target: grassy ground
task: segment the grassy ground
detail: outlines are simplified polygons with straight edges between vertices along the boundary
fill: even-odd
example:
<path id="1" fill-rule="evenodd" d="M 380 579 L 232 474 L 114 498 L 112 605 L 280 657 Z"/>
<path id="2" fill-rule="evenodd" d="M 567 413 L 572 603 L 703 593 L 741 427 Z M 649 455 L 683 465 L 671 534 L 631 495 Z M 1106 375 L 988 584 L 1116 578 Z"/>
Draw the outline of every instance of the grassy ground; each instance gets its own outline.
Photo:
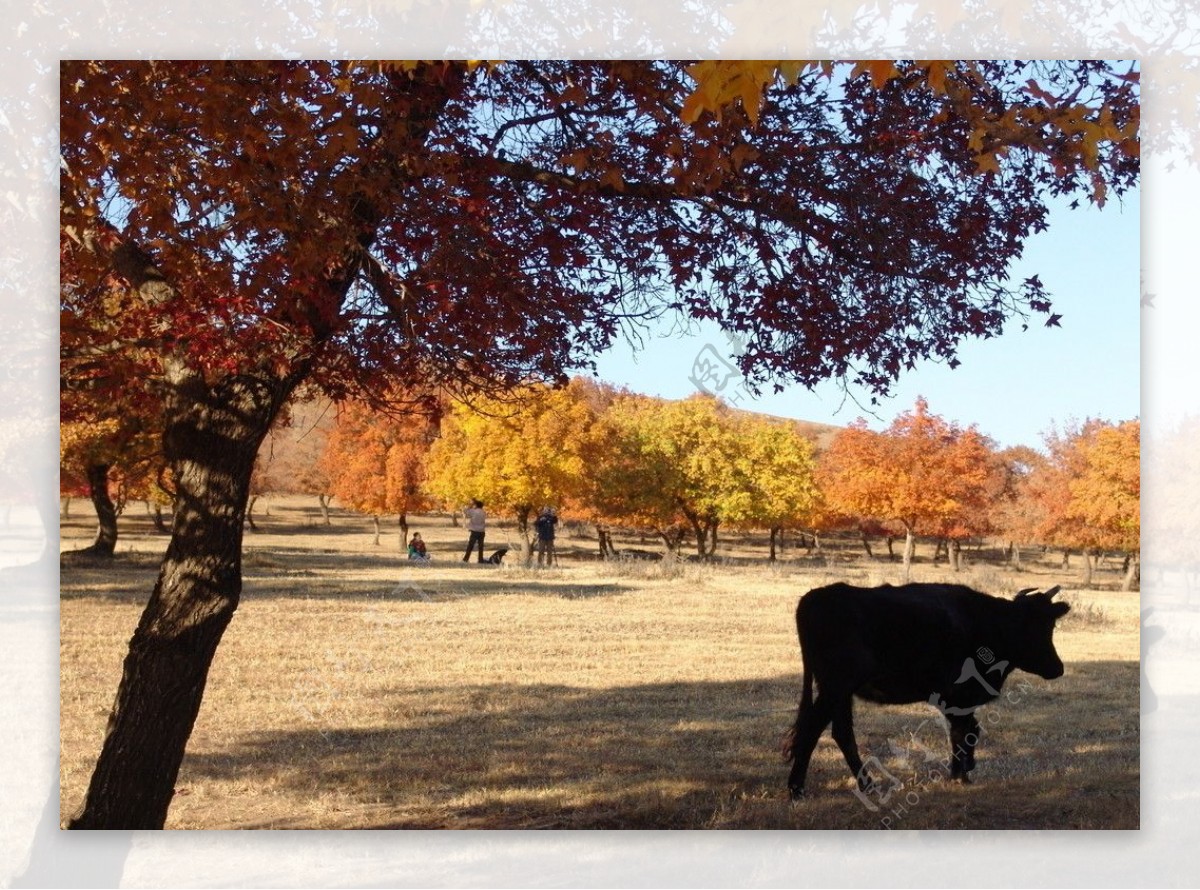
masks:
<path id="1" fill-rule="evenodd" d="M 601 563 L 591 559 L 595 541 L 567 537 L 560 567 L 543 570 L 461 563 L 465 532 L 436 517 L 414 519 L 436 558 L 422 567 L 401 558 L 394 528 L 376 548 L 368 520 L 336 513 L 332 528 L 322 526 L 313 502 L 275 499 L 257 510 L 258 532 L 247 534 L 244 599 L 219 649 L 167 823 L 170 828 L 1131 828 L 1139 825 L 1138 596 L 1117 591 L 1118 566 L 1096 577 L 1103 589 L 1076 590 L 1050 557 L 1018 574 L 979 561 L 957 575 L 922 562 L 915 580 L 955 579 L 994 593 L 1060 582 L 1075 610 L 1061 623 L 1056 639 L 1068 673 L 1053 683 L 1019 672 L 1008 682 L 1005 698 L 979 712 L 985 729 L 974 785 L 949 785 L 926 756 L 949 753 L 940 718 L 930 706 L 855 706 L 859 745 L 906 786 L 885 801 L 858 798 L 833 740 L 823 737 L 809 774 L 809 797 L 794 807 L 786 799 L 779 745 L 794 716 L 801 676 L 792 613 L 802 591 L 827 581 L 899 581 L 897 566 L 863 559 L 850 545 L 819 560 L 791 550 L 774 566 L 761 561 L 760 541 L 729 541 L 718 564 Z M 61 780 L 64 817 L 79 805 L 101 741 L 127 642 L 151 588 L 164 541 L 135 507 L 122 521 L 122 539 L 114 565 L 63 564 L 61 615 Z M 92 520 L 77 501 L 61 529 L 64 551 L 89 542 Z M 517 542 L 514 532 L 501 527 L 489 533 L 489 548 Z"/>

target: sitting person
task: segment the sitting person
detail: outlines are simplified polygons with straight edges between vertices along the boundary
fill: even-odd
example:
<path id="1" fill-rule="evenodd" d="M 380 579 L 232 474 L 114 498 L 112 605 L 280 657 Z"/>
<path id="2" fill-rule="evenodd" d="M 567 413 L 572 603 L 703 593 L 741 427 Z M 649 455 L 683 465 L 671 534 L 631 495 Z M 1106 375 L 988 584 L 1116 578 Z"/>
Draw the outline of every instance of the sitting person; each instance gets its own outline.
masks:
<path id="1" fill-rule="evenodd" d="M 419 533 L 414 533 L 409 543 L 408 552 L 409 559 L 414 560 L 429 560 L 430 556 L 428 555 L 426 545 Z"/>

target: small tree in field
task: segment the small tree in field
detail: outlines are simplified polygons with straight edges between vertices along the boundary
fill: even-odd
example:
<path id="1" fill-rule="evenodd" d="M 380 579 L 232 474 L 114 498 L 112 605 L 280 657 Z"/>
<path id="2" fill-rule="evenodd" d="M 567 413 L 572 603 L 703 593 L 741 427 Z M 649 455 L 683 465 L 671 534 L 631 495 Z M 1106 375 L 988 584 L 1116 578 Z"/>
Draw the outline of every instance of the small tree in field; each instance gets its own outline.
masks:
<path id="1" fill-rule="evenodd" d="M 990 525 L 1008 539 L 1010 551 L 1009 560 L 1013 568 L 1020 570 L 1022 566 L 1022 546 L 1042 542 L 1041 530 L 1046 518 L 1044 505 L 1038 500 L 1034 487 L 1039 477 L 1045 470 L 1047 462 L 1046 456 L 1029 446 L 1014 446 L 997 453 L 1000 469 L 998 494 L 990 508 Z"/>
<path id="2" fill-rule="evenodd" d="M 1084 584 L 1091 584 L 1095 561 L 1102 550 L 1118 550 L 1128 555 L 1129 567 L 1124 583 L 1127 588 L 1133 586 L 1138 570 L 1137 558 L 1140 551 L 1140 421 L 1134 420 L 1118 424 L 1092 419 L 1080 425 L 1069 426 L 1063 433 L 1053 431 L 1045 436 L 1050 458 L 1030 482 L 1032 494 L 1036 498 L 1042 519 L 1039 531 L 1042 540 L 1067 551 L 1080 550 L 1084 558 Z"/>
<path id="3" fill-rule="evenodd" d="M 329 436 L 337 417 L 336 409 L 329 401 L 315 398 L 298 398 L 277 420 L 259 452 L 257 465 L 262 477 L 262 488 L 266 493 L 311 496 L 317 499 L 324 525 L 330 525 L 329 506 L 331 498 L 331 481 L 324 469 L 321 458 L 327 449 Z"/>
<path id="4" fill-rule="evenodd" d="M 579 498 L 588 462 L 589 434 L 595 415 L 589 396 L 589 384 L 578 378 L 559 388 L 533 385 L 518 389 L 510 399 L 498 400 L 480 396 L 451 405 L 429 457 L 429 493 L 453 511 L 479 498 L 490 511 L 510 514 L 516 521 L 523 543 L 526 562 L 531 554 L 530 522 L 535 510 L 547 505 L 559 507 Z"/>
<path id="5" fill-rule="evenodd" d="M 97 517 L 97 531 L 94 541 L 85 551 L 88 555 L 109 558 L 114 555 L 118 537 L 118 519 L 131 495 L 156 500 L 161 496 L 154 489 L 153 482 L 161 466 L 156 430 L 147 427 L 145 418 L 108 416 L 80 421 L 64 421 L 60 426 L 60 473 L 62 482 L 69 493 L 84 493 L 91 501 Z"/>
<path id="6" fill-rule="evenodd" d="M 678 402 L 640 396 L 617 397 L 601 420 L 605 445 L 597 461 L 589 468 L 591 504 L 598 514 L 617 524 L 643 527 L 653 530 L 663 541 L 669 555 L 675 555 L 687 531 L 693 533 L 698 557 L 713 556 L 721 522 L 743 522 L 751 515 L 753 494 L 736 419 L 728 407 L 711 396 L 697 395 Z"/>
<path id="7" fill-rule="evenodd" d="M 775 562 L 780 535 L 785 528 L 811 526 L 820 513 L 821 497 L 814 478 L 816 458 L 814 446 L 793 424 L 764 417 L 746 416 L 738 420 L 739 462 L 744 468 L 742 476 L 750 482 L 749 510 L 731 519 L 739 525 L 769 529 L 769 560 Z"/>
<path id="8" fill-rule="evenodd" d="M 1046 226 L 1048 199 L 1070 193 L 1100 202 L 1134 184 L 1138 168 L 1137 70 L 1098 62 L 688 63 L 668 61 L 516 61 L 490 66 L 456 62 L 297 61 L 66 61 L 60 66 L 60 242 L 64 360 L 97 358 L 95 382 L 116 400 L 131 380 L 148 381 L 161 396 L 163 451 L 178 486 L 172 538 L 129 650 L 102 747 L 75 828 L 162 828 L 216 650 L 240 600 L 243 521 L 256 454 L 274 421 L 303 383 L 336 398 L 383 399 L 414 387 L 503 390 L 536 380 L 563 382 L 644 312 L 670 312 L 747 334 L 739 365 L 750 385 L 836 379 L 882 393 L 905 368 L 924 358 L 952 362 L 963 338 L 996 335 L 1011 316 L 1055 318 L 1040 280 L 1008 277 L 1027 237 Z"/>
<path id="9" fill-rule="evenodd" d="M 903 562 L 906 578 L 910 571 L 916 535 L 963 536 L 980 531 L 997 488 L 997 463 L 987 440 L 973 428 L 962 429 L 929 412 L 926 401 L 919 398 L 913 411 L 900 414 L 885 432 L 872 432 L 861 421 L 837 435 L 821 459 L 818 475 L 832 509 L 859 518 L 898 522 L 905 532 Z"/>
<path id="10" fill-rule="evenodd" d="M 376 546 L 380 543 L 380 516 L 393 513 L 398 516 L 402 548 L 407 545 L 409 513 L 427 509 L 430 503 L 424 491 L 430 447 L 436 433 L 431 417 L 416 414 L 397 415 L 380 412 L 361 402 L 351 402 L 343 407 L 327 440 L 326 449 L 320 460 L 321 471 L 330 481 L 330 492 L 350 509 L 371 515 L 374 523 Z"/>
<path id="11" fill-rule="evenodd" d="M 1122 589 L 1130 590 L 1139 577 L 1140 537 L 1140 420 L 1132 420 L 1117 424 L 1092 425 L 1086 428 L 1076 446 L 1081 452 L 1082 473 L 1070 483 L 1072 498 L 1070 512 L 1087 528 L 1092 529 L 1098 547 L 1120 551 L 1126 554 L 1128 565 Z"/>

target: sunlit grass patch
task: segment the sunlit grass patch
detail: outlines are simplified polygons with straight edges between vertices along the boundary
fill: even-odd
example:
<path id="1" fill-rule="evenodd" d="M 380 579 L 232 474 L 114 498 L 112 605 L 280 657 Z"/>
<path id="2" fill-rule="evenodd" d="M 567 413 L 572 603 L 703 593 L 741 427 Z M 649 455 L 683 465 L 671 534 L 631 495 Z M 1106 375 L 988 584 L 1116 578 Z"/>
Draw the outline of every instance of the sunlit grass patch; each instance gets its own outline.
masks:
<path id="1" fill-rule="evenodd" d="M 950 749 L 938 713 L 926 705 L 885 708 L 859 703 L 855 718 L 860 748 L 901 781 L 917 801 L 898 816 L 883 805 L 872 811 L 857 795 L 839 750 L 826 733 L 812 762 L 807 799 L 794 805 L 787 800 L 780 744 L 793 719 L 800 692 L 800 659 L 794 624 L 795 603 L 804 590 L 835 581 L 891 577 L 892 567 L 848 562 L 845 572 L 806 562 L 682 562 L 673 567 L 577 560 L 551 569 L 464 566 L 452 553 L 456 530 L 445 528 L 443 558 L 417 568 L 397 555 L 348 549 L 329 555 L 329 539 L 258 535 L 248 558 L 243 601 L 218 651 L 167 824 L 173 828 L 1069 828 L 1137 827 L 1139 802 L 1139 609 L 1136 595 L 1070 588 L 1059 594 L 1074 607 L 1056 636 L 1068 672 L 1053 683 L 1017 672 L 1004 690 L 1014 694 L 979 711 L 984 731 L 973 785 L 919 781 Z M 74 566 L 63 569 L 61 721 L 63 814 L 77 807 L 99 748 L 128 641 L 156 575 L 153 560 L 118 561 L 111 567 Z M 960 580 L 1001 595 L 1028 585 L 1028 573 L 985 577 L 922 566 L 923 580 Z"/>

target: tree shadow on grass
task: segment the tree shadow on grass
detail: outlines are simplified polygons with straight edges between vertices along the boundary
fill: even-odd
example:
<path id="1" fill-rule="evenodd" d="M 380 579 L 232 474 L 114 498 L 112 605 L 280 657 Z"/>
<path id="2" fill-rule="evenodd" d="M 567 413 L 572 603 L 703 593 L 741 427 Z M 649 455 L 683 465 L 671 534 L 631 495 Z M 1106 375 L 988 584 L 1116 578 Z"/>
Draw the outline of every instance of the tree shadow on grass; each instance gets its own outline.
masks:
<path id="1" fill-rule="evenodd" d="M 607 581 L 574 578 L 568 572 L 522 573 L 500 566 L 454 563 L 417 564 L 402 556 L 325 554 L 302 550 L 273 549 L 248 553 L 244 559 L 242 601 L 282 598 L 346 601 L 450 601 L 484 596 L 517 595 L 578 599 L 617 596 L 630 592 L 632 587 Z M 61 600 L 91 599 L 142 604 L 150 597 L 162 556 L 148 553 L 117 553 L 111 560 L 64 560 L 59 591 Z"/>
<path id="2" fill-rule="evenodd" d="M 330 599 L 349 602 L 357 600 L 406 602 L 410 601 L 449 602 L 494 596 L 526 596 L 577 599 L 618 596 L 631 592 L 630 587 L 604 581 L 540 580 L 508 576 L 498 571 L 481 571 L 463 578 L 441 576 L 419 570 L 402 568 L 384 578 L 367 579 L 310 569 L 300 570 L 292 574 L 270 574 L 248 573 L 242 601 L 269 598 Z"/>
<path id="3" fill-rule="evenodd" d="M 599 689 L 564 686 L 505 684 L 383 689 L 379 694 L 396 718 L 387 726 L 347 727 L 323 721 L 319 706 L 298 709 L 296 729 L 252 735 L 230 750 L 188 754 L 180 786 L 216 782 L 204 792 L 211 805 L 236 814 L 237 801 L 221 801 L 220 786 L 268 785 L 281 797 L 271 817 L 238 821 L 240 828 L 883 828 L 1137 828 L 1139 801 L 1136 663 L 1090 662 L 1071 665 L 1069 676 L 1053 684 L 1027 682 L 1017 701 L 991 706 L 1001 717 L 988 721 L 985 708 L 976 782 L 968 786 L 919 780 L 926 750 L 912 738 L 912 727 L 928 718 L 939 758 L 949 754 L 938 712 L 927 706 L 897 708 L 858 705 L 856 723 L 860 748 L 906 785 L 891 801 L 856 796 L 840 754 L 827 733 L 817 748 L 805 801 L 791 806 L 784 791 L 787 768 L 778 749 L 793 716 L 798 683 L 789 676 L 732 682 L 681 682 Z M 326 795 L 340 800 L 339 811 L 328 815 L 287 813 L 287 800 L 312 801 Z M 1080 704 L 1065 716 L 1068 699 L 1085 689 L 1108 690 Z M 898 804 L 904 812 L 885 821 Z"/>

